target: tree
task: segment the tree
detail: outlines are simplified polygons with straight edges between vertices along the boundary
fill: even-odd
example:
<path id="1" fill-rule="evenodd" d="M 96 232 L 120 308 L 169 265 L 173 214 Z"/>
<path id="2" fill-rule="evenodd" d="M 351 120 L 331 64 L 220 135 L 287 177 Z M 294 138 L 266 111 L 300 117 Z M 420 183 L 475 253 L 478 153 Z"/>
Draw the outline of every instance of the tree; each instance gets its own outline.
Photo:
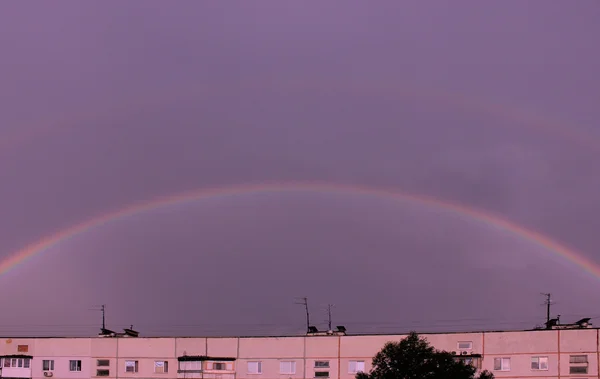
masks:
<path id="1" fill-rule="evenodd" d="M 457 361 L 451 353 L 434 349 L 424 338 L 419 337 L 417 333 L 411 332 L 407 337 L 399 342 L 387 342 L 372 360 L 373 367 L 369 373 L 358 373 L 355 379 L 483 379 L 494 379 L 493 374 L 488 371 L 484 371 L 477 377 L 475 367 L 462 361 Z"/>

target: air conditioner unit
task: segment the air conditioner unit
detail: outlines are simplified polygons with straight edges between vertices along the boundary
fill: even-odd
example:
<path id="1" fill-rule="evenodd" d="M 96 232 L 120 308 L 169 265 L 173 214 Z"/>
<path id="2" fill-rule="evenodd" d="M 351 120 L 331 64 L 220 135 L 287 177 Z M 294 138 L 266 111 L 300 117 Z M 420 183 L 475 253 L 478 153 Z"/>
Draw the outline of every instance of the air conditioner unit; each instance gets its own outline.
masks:
<path id="1" fill-rule="evenodd" d="M 53 376 L 53 372 L 49 371 L 44 371 L 44 376 L 47 377 L 51 377 Z"/>
<path id="2" fill-rule="evenodd" d="M 456 355 L 457 354 L 456 351 L 452 351 L 451 353 L 452 355 Z"/>
<path id="3" fill-rule="evenodd" d="M 468 351 L 463 351 L 462 350 L 461 355 L 468 355 Z"/>

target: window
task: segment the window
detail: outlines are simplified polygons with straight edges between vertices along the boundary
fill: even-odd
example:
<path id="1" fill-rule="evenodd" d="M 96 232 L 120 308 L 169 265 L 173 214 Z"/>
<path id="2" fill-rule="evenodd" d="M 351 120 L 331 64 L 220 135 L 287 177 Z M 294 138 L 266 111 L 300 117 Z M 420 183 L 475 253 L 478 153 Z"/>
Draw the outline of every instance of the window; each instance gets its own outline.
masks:
<path id="1" fill-rule="evenodd" d="M 109 370 L 107 369 L 97 369 L 96 374 L 96 376 L 101 377 L 105 376 L 109 376 Z"/>
<path id="2" fill-rule="evenodd" d="M 461 341 L 457 343 L 458 350 L 472 350 L 473 345 L 472 341 Z"/>
<path id="3" fill-rule="evenodd" d="M 510 358 L 494 358 L 494 370 L 503 371 L 510 371 Z"/>
<path id="4" fill-rule="evenodd" d="M 201 371 L 202 369 L 202 362 L 200 361 L 180 361 L 179 364 L 179 370 L 186 371 Z"/>
<path id="5" fill-rule="evenodd" d="M 42 367 L 44 371 L 49 371 L 54 370 L 54 360 L 43 360 L 42 363 Z"/>
<path id="6" fill-rule="evenodd" d="M 168 361 L 155 361 L 154 364 L 154 372 L 157 373 L 168 373 Z"/>
<path id="7" fill-rule="evenodd" d="M 587 364 L 588 362 L 588 356 L 586 355 L 571 355 L 569 361 L 572 364 Z"/>
<path id="8" fill-rule="evenodd" d="M 315 363 L 314 367 L 317 368 L 329 368 L 329 361 L 315 361 Z"/>
<path id="9" fill-rule="evenodd" d="M 365 371 L 365 362 L 363 361 L 352 360 L 350 361 L 349 362 L 349 367 L 348 371 L 350 374 L 354 374 Z"/>
<path id="10" fill-rule="evenodd" d="M 17 350 L 19 352 L 28 352 L 28 345 L 18 345 Z"/>
<path id="11" fill-rule="evenodd" d="M 548 357 L 544 356 L 539 356 L 541 357 L 532 357 L 531 360 L 531 370 L 548 370 Z"/>
<path id="12" fill-rule="evenodd" d="M 133 373 L 137 373 L 139 368 L 138 365 L 138 361 L 136 360 L 126 360 L 125 363 L 125 371 L 128 372 Z"/>
<path id="13" fill-rule="evenodd" d="M 294 361 L 280 361 L 280 374 L 295 374 L 296 372 L 296 362 Z"/>
<path id="14" fill-rule="evenodd" d="M 318 371 L 316 372 L 315 373 L 315 378 L 329 378 L 329 371 Z"/>
<path id="15" fill-rule="evenodd" d="M 471 365 L 472 366 L 479 370 L 481 369 L 481 358 L 479 357 L 461 356 L 457 356 L 453 359 L 458 362 L 462 362 L 467 365 Z"/>
<path id="16" fill-rule="evenodd" d="M 81 370 L 81 360 L 70 360 L 69 363 L 69 370 L 72 372 L 80 372 Z"/>
<path id="17" fill-rule="evenodd" d="M 102 367 L 108 367 L 110 365 L 110 361 L 107 359 L 98 359 L 97 362 L 97 366 Z"/>
<path id="18" fill-rule="evenodd" d="M 220 362 L 214 362 L 212 365 L 212 369 L 215 370 L 227 370 L 227 366 L 226 363 Z"/>
<path id="19" fill-rule="evenodd" d="M 251 361 L 247 363 L 247 370 L 248 374 L 261 374 L 262 372 L 262 362 L 260 361 Z"/>
<path id="20" fill-rule="evenodd" d="M 24 368 L 30 368 L 31 360 L 30 358 L 3 358 L 2 361 L 2 365 L 3 367 Z"/>
<path id="21" fill-rule="evenodd" d="M 570 366 L 570 371 L 569 369 L 570 374 L 587 374 L 588 372 L 588 367 L 586 366 Z"/>
<path id="22" fill-rule="evenodd" d="M 587 374 L 588 372 L 588 356 L 586 355 L 570 355 L 569 362 L 571 365 L 569 369 L 570 374 Z"/>

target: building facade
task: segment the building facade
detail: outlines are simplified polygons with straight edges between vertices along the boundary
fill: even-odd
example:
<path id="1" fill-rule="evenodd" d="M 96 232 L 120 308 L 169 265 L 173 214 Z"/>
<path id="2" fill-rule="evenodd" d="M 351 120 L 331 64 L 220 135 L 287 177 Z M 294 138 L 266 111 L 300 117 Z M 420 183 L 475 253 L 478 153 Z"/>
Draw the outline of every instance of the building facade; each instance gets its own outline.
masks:
<path id="1" fill-rule="evenodd" d="M 400 341 L 404 335 L 337 335 L 309 336 L 284 337 L 162 338 L 101 337 L 81 338 L 3 338 L 0 346 L 1 366 L 0 377 L 5 378 L 32 378 L 81 379 L 85 378 L 168 379 L 352 379 L 357 372 L 370 370 L 372 357 L 389 341 Z M 578 378 L 582 379 L 599 378 L 600 329 L 590 329 L 422 334 L 435 348 L 455 352 L 458 359 L 463 359 L 479 368 L 492 371 L 497 378 Z"/>

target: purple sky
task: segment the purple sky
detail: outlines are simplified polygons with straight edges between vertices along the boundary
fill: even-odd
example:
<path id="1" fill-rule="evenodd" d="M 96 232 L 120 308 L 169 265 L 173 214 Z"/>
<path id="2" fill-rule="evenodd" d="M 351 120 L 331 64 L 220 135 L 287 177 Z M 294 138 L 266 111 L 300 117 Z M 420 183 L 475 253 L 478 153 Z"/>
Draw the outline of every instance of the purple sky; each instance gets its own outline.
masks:
<path id="1" fill-rule="evenodd" d="M 180 191 L 274 180 L 314 180 L 380 187 L 421 193 L 495 212 L 571 246 L 600 264 L 599 210 L 600 102 L 599 1 L 454 2 L 257 2 L 142 1 L 0 3 L 0 258 L 38 239 L 120 206 Z M 326 303 L 334 303 L 334 324 L 345 324 L 351 333 L 425 330 L 527 328 L 544 321 L 541 292 L 552 292 L 563 320 L 600 315 L 598 288 L 600 282 L 534 244 L 478 222 L 420 206 L 361 196 L 290 193 L 247 195 L 196 202 L 129 217 L 66 241 L 0 278 L 10 311 L 0 314 L 0 334 L 93 334 L 101 317 L 91 307 L 107 303 L 109 327 L 116 329 L 132 324 L 144 334 L 271 334 L 303 331 L 303 311 L 294 298 L 308 295 L 316 326 L 324 326 Z"/>

